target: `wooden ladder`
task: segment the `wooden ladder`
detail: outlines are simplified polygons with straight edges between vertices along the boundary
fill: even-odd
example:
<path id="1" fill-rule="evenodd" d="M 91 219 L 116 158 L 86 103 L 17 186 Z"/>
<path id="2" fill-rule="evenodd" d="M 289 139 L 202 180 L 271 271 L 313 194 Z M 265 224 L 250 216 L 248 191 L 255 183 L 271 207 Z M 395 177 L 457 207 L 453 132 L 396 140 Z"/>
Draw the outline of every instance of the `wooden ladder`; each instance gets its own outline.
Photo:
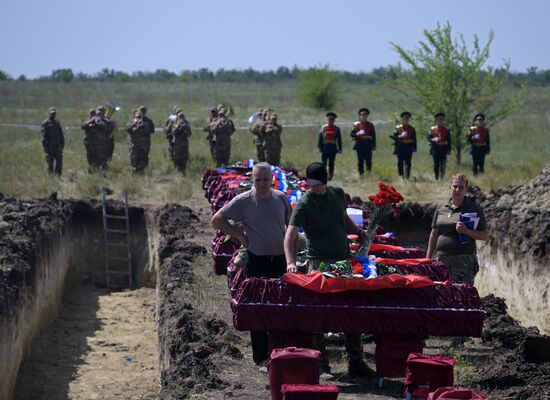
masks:
<path id="1" fill-rule="evenodd" d="M 106 281 L 107 288 L 132 288 L 132 271 L 130 247 L 129 213 L 128 208 L 128 193 L 124 190 L 124 215 L 107 214 L 107 209 L 106 200 L 107 192 L 106 188 L 102 188 L 102 212 L 103 220 L 104 242 Z M 113 276 L 122 276 L 126 277 L 127 286 L 119 284 L 113 283 Z M 117 221 L 119 222 L 116 227 L 112 227 Z"/>

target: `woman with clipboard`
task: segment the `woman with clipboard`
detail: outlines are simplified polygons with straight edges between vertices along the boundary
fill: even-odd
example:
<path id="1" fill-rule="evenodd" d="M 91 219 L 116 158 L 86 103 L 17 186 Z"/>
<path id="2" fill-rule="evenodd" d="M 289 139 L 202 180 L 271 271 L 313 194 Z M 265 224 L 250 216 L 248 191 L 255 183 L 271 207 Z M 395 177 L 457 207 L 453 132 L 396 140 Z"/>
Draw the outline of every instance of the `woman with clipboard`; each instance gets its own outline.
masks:
<path id="1" fill-rule="evenodd" d="M 473 285 L 475 276 L 479 269 L 476 253 L 476 240 L 488 240 L 488 235 L 485 216 L 482 209 L 470 198 L 466 197 L 468 182 L 467 176 L 463 174 L 455 174 L 451 179 L 450 189 L 451 197 L 447 204 L 438 206 L 434 214 L 427 252 L 427 257 L 445 262 L 448 268 L 453 281 L 468 283 Z"/>

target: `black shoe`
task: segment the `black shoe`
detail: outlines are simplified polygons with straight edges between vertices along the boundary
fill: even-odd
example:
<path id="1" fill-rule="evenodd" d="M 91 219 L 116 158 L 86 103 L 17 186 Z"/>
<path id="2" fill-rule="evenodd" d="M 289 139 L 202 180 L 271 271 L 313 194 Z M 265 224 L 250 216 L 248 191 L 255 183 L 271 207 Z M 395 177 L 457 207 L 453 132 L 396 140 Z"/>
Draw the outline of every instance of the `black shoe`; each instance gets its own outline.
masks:
<path id="1" fill-rule="evenodd" d="M 348 367 L 348 373 L 349 377 L 354 378 L 361 378 L 374 377 L 376 376 L 376 372 L 369 367 L 367 366 L 365 362 L 361 362 L 359 363 L 349 364 Z"/>

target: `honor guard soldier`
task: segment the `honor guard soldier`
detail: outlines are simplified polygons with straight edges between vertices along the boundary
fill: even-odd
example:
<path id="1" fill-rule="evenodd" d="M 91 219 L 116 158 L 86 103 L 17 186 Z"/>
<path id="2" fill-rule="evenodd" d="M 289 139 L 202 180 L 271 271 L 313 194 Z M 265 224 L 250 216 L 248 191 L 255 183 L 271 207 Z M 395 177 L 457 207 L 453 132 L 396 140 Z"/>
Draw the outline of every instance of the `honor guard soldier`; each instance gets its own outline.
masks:
<path id="1" fill-rule="evenodd" d="M 50 174 L 54 173 L 60 177 L 62 173 L 62 156 L 64 145 L 64 137 L 63 130 L 60 123 L 56 118 L 56 109 L 52 106 L 49 110 L 49 117 L 42 122 L 41 127 L 43 149 L 45 153 L 48 166 L 48 171 Z"/>
<path id="2" fill-rule="evenodd" d="M 337 115 L 333 112 L 329 112 L 326 114 L 327 120 L 327 124 L 323 125 L 319 133 L 318 140 L 318 148 L 321 155 L 323 165 L 326 169 L 328 162 L 328 178 L 329 180 L 333 179 L 336 154 L 342 152 L 342 142 L 340 128 L 334 124 Z"/>
<path id="3" fill-rule="evenodd" d="M 448 156 L 451 151 L 451 133 L 449 129 L 444 126 L 445 113 L 440 112 L 434 115 L 436 125 L 431 127 L 430 132 L 427 137 L 428 142 L 430 143 L 430 153 L 432 156 L 434 163 L 434 168 L 435 180 L 444 178 L 447 154 Z"/>
<path id="4" fill-rule="evenodd" d="M 376 150 L 376 134 L 374 125 L 371 122 L 367 121 L 370 112 L 368 108 L 362 108 L 358 111 L 359 117 L 359 121 L 355 123 L 350 135 L 355 142 L 353 149 L 357 151 L 358 171 L 361 177 L 364 173 L 364 168 L 366 164 L 367 172 L 370 172 L 372 168 L 372 151 Z"/>
<path id="5" fill-rule="evenodd" d="M 400 113 L 402 124 L 396 126 L 396 131 L 389 137 L 394 140 L 394 153 L 397 157 L 397 165 L 398 173 L 401 178 L 409 179 L 411 170 L 412 158 L 412 153 L 417 151 L 417 141 L 415 128 L 409 124 L 411 113 L 407 111 Z"/>
<path id="6" fill-rule="evenodd" d="M 136 111 L 126 126 L 128 134 L 130 161 L 134 174 L 142 174 L 148 165 L 151 140 L 151 129 L 149 124 L 143 121 L 143 116 L 140 111 Z"/>
<path id="7" fill-rule="evenodd" d="M 484 114 L 479 113 L 473 119 L 474 126 L 471 127 L 469 132 L 467 135 L 467 140 L 471 147 L 471 153 L 473 160 L 473 172 L 476 177 L 480 173 L 484 173 L 484 165 L 485 157 L 490 151 L 490 141 L 489 130 L 484 126 L 485 118 Z"/>

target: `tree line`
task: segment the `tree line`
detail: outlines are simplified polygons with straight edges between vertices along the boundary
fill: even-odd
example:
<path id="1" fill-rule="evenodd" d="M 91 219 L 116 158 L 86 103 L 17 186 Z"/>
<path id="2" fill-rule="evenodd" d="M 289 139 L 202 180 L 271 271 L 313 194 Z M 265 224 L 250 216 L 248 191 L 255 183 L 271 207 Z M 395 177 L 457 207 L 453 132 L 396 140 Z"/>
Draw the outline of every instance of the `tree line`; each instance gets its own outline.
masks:
<path id="1" fill-rule="evenodd" d="M 211 70 L 207 68 L 202 68 L 195 70 L 184 70 L 178 73 L 162 69 L 158 69 L 152 72 L 148 71 L 138 71 L 130 73 L 113 69 L 105 68 L 94 74 L 75 72 L 69 68 L 52 70 L 51 74 L 32 79 L 22 75 L 16 78 L 1 70 L 0 71 L 0 81 L 15 80 L 24 81 L 28 80 L 56 82 L 87 81 L 112 82 L 145 82 L 149 81 L 158 82 L 224 82 L 229 83 L 248 82 L 269 83 L 298 81 L 302 73 L 309 70 L 296 67 L 290 68 L 282 66 L 275 70 L 259 71 L 252 68 L 242 69 L 225 69 Z M 355 84 L 384 84 L 390 81 L 398 81 L 412 72 L 399 64 L 395 66 L 388 66 L 375 68 L 368 72 L 333 71 L 340 82 Z M 521 86 L 526 84 L 530 86 L 550 86 L 550 70 L 540 69 L 536 67 L 530 67 L 524 72 L 515 72 L 497 68 L 491 71 L 484 71 L 485 74 L 491 74 L 500 77 L 504 76 L 507 83 L 516 86 Z"/>

